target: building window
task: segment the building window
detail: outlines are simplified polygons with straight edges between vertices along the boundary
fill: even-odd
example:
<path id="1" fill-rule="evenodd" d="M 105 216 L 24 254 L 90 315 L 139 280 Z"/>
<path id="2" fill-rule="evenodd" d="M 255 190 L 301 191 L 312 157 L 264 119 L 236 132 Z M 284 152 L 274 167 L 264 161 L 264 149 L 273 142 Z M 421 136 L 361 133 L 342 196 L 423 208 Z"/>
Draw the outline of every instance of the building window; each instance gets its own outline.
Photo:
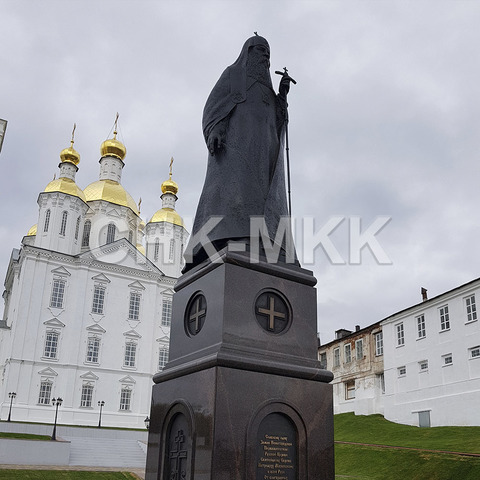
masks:
<path id="1" fill-rule="evenodd" d="M 324 353 L 320 353 L 320 359 L 319 357 L 320 363 L 320 367 L 323 369 L 327 369 L 327 356 L 326 352 L 322 352 Z"/>
<path id="2" fill-rule="evenodd" d="M 127 367 L 135 367 L 136 361 L 136 356 L 137 344 L 133 341 L 127 341 L 125 345 L 124 366 Z"/>
<path id="3" fill-rule="evenodd" d="M 82 247 L 87 247 L 89 246 L 89 242 L 91 227 L 91 221 L 89 220 L 87 220 L 84 225 L 84 227 L 82 239 Z"/>
<path id="4" fill-rule="evenodd" d="M 66 211 L 63 211 L 62 216 L 60 230 L 59 234 L 62 236 L 65 236 L 68 214 Z"/>
<path id="5" fill-rule="evenodd" d="M 402 377 L 406 376 L 406 366 L 402 366 L 397 368 L 397 373 L 398 377 Z"/>
<path id="6" fill-rule="evenodd" d="M 350 363 L 351 361 L 351 346 L 350 344 L 346 344 L 345 346 L 344 344 L 344 359 L 345 363 Z"/>
<path id="7" fill-rule="evenodd" d="M 352 380 L 345 382 L 345 400 L 350 400 L 355 398 L 355 380 Z"/>
<path id="8" fill-rule="evenodd" d="M 380 356 L 383 355 L 383 332 L 379 332 L 374 335 L 375 337 L 375 354 L 376 356 Z"/>
<path id="9" fill-rule="evenodd" d="M 95 285 L 94 289 L 92 307 L 92 313 L 99 314 L 103 314 L 104 310 L 105 289 L 106 288 L 100 285 Z"/>
<path id="10" fill-rule="evenodd" d="M 426 332 L 425 319 L 424 315 L 421 315 L 416 318 L 417 322 L 417 331 L 418 339 L 425 338 L 426 336 Z"/>
<path id="11" fill-rule="evenodd" d="M 125 411 L 129 411 L 131 407 L 131 394 L 132 392 L 130 387 L 126 386 L 122 387 L 121 391 L 120 400 L 120 410 Z"/>
<path id="12" fill-rule="evenodd" d="M 467 322 L 469 322 L 477 320 L 477 316 L 475 299 L 475 295 L 471 295 L 471 296 L 465 298 L 466 307 L 467 311 Z"/>
<path id="13" fill-rule="evenodd" d="M 401 323 L 396 325 L 397 342 L 397 346 L 402 346 L 405 344 L 404 331 L 404 327 L 403 323 Z"/>
<path id="14" fill-rule="evenodd" d="M 159 360 L 158 369 L 162 371 L 168 361 L 169 353 L 169 348 L 167 347 L 161 347 L 159 351 Z"/>
<path id="15" fill-rule="evenodd" d="M 419 362 L 418 363 L 419 367 L 419 371 L 422 372 L 428 371 L 428 360 L 423 360 Z"/>
<path id="16" fill-rule="evenodd" d="M 80 215 L 77 219 L 75 230 L 75 240 L 77 240 L 78 239 L 80 223 Z"/>
<path id="17" fill-rule="evenodd" d="M 90 336 L 87 341 L 87 345 L 86 362 L 91 363 L 98 363 L 99 359 L 100 339 L 99 337 L 94 336 Z"/>
<path id="18" fill-rule="evenodd" d="M 170 299 L 166 299 L 164 298 L 162 306 L 162 315 L 161 322 L 162 326 L 165 326 L 170 327 L 171 323 L 172 309 L 172 300 Z"/>
<path id="19" fill-rule="evenodd" d="M 128 319 L 131 320 L 139 320 L 139 311 L 141 295 L 139 292 L 131 292 L 130 295 L 129 310 Z"/>
<path id="20" fill-rule="evenodd" d="M 480 346 L 476 346 L 469 349 L 469 355 L 471 359 L 476 358 L 480 358 Z"/>
<path id="21" fill-rule="evenodd" d="M 57 359 L 58 349 L 59 332 L 50 331 L 46 333 L 44 348 L 44 358 Z"/>
<path id="22" fill-rule="evenodd" d="M 356 358 L 357 360 L 361 360 L 364 358 L 363 347 L 363 339 L 360 339 L 355 342 Z"/>
<path id="23" fill-rule="evenodd" d="M 51 402 L 51 400 L 52 382 L 48 380 L 45 380 L 41 382 L 40 386 L 38 403 L 42 405 L 49 405 Z"/>
<path id="24" fill-rule="evenodd" d="M 80 406 L 81 407 L 91 407 L 92 405 L 93 389 L 93 385 L 88 383 L 89 384 L 83 384 L 82 387 Z"/>
<path id="25" fill-rule="evenodd" d="M 51 213 L 50 209 L 48 209 L 45 214 L 44 229 L 43 231 L 46 232 L 48 232 L 49 225 Z"/>
<path id="26" fill-rule="evenodd" d="M 453 364 L 453 357 L 451 353 L 447 354 L 442 356 L 443 366 L 448 366 Z"/>
<path id="27" fill-rule="evenodd" d="M 106 243 L 109 244 L 114 242 L 115 240 L 116 228 L 114 224 L 113 223 L 109 223 L 107 227 L 107 234 Z"/>
<path id="28" fill-rule="evenodd" d="M 448 305 L 439 308 L 440 323 L 441 327 L 441 331 L 447 330 L 451 329 L 450 328 Z"/>
<path id="29" fill-rule="evenodd" d="M 50 302 L 50 307 L 57 308 L 62 308 L 63 306 L 65 287 L 65 281 L 61 279 L 54 279 L 53 281 L 51 297 Z"/>
<path id="30" fill-rule="evenodd" d="M 154 248 L 154 261 L 156 261 L 158 260 L 159 252 L 160 243 L 158 238 L 155 239 Z"/>
<path id="31" fill-rule="evenodd" d="M 173 261 L 174 259 L 175 239 L 171 239 L 170 242 L 169 256 L 169 260 Z"/>
<path id="32" fill-rule="evenodd" d="M 337 348 L 335 349 L 334 350 L 334 367 L 339 367 L 340 365 L 340 350 L 341 349 Z"/>

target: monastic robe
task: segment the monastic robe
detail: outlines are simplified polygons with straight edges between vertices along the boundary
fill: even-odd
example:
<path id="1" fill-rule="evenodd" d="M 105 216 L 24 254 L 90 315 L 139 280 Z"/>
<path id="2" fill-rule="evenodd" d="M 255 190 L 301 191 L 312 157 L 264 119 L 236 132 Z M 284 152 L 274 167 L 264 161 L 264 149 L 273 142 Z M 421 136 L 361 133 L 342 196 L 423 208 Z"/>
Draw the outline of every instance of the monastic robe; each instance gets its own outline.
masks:
<path id="1" fill-rule="evenodd" d="M 225 70 L 213 89 L 205 105 L 203 117 L 203 130 L 206 143 L 216 125 L 221 122 L 225 123 L 226 133 L 222 147 L 209 155 L 205 182 L 195 217 L 191 239 L 212 216 L 222 216 L 222 221 L 207 235 L 217 248 L 222 248 L 231 239 L 245 239 L 250 237 L 250 217 L 255 216 L 264 217 L 270 239 L 274 240 L 280 218 L 288 215 L 283 158 L 283 145 L 285 121 L 284 102 L 274 93 L 268 73 L 268 81 L 262 83 L 246 74 L 246 64 L 249 48 L 258 44 L 269 45 L 264 38 L 257 36 L 247 40 L 237 61 Z M 198 245 L 193 249 L 194 261 L 192 266 L 199 263 L 194 257 L 200 250 Z"/>

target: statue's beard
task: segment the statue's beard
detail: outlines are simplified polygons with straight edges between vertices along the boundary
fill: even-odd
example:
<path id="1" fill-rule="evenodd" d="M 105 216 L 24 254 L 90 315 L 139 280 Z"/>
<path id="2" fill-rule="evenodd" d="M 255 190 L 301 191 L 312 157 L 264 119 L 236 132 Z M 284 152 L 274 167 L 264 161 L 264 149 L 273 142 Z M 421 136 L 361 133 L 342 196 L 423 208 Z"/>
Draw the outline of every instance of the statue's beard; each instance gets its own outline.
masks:
<path id="1" fill-rule="evenodd" d="M 255 79 L 265 85 L 271 87 L 271 80 L 269 70 L 269 61 L 266 57 L 262 56 L 258 56 L 254 54 L 250 53 L 247 59 L 246 70 L 247 76 L 251 77 Z"/>

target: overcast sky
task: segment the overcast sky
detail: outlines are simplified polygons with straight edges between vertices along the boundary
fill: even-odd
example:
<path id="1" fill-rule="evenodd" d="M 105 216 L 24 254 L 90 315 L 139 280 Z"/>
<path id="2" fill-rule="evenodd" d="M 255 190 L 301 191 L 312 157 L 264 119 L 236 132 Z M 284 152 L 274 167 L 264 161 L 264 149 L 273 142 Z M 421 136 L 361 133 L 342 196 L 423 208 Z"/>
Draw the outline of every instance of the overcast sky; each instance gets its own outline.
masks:
<path id="1" fill-rule="evenodd" d="M 12 248 L 19 248 L 22 237 L 38 219 L 37 196 L 58 171 L 59 151 L 68 146 L 74 121 L 77 125 L 74 148 L 82 155 L 76 182 L 82 189 L 99 177 L 99 145 L 110 135 L 116 111 L 120 113 L 120 139 L 128 148 L 121 182 L 135 200 L 142 198 L 142 217 L 147 220 L 160 207 L 160 184 L 167 178 L 170 157 L 174 155 L 174 179 L 180 186 L 177 210 L 190 225 L 204 181 L 207 153 L 200 128 L 204 102 L 224 68 L 235 61 L 245 40 L 256 31 L 270 42 L 273 79 L 276 86 L 279 78 L 273 72 L 286 66 L 297 83 L 290 91 L 290 143 L 293 215 L 301 232 L 302 219 L 314 219 L 315 231 L 340 223 L 329 238 L 345 265 L 333 264 L 321 246 L 316 249 L 313 264 L 304 264 L 318 279 L 318 327 L 323 343 L 333 339 L 335 329 L 364 327 L 421 301 L 420 287 L 428 288 L 429 298 L 478 277 L 480 178 L 480 1 L 255 1 L 145 1 L 139 0 L 51 1 L 0 0 L 0 117 L 9 121 L 0 158 L 1 174 L 0 276 L 4 276 Z M 379 218 L 392 218 L 374 238 L 391 264 L 379 264 L 369 247 L 362 249 L 359 265 L 349 254 L 351 231 L 360 222 L 363 231 Z M 304 255 L 300 234 L 296 241 L 300 256 Z"/>

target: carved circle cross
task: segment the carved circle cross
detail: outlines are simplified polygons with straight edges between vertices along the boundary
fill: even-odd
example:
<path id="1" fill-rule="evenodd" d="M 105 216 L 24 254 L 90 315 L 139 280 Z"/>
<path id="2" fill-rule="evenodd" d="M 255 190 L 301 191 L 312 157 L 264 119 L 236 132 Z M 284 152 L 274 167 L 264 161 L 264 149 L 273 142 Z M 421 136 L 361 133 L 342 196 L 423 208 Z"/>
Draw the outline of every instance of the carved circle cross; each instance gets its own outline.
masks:
<path id="1" fill-rule="evenodd" d="M 257 321 L 262 328 L 268 332 L 276 334 L 282 333 L 289 326 L 291 317 L 290 308 L 285 298 L 277 292 L 271 291 L 264 291 L 258 295 L 255 304 L 255 313 Z"/>
<path id="2" fill-rule="evenodd" d="M 193 336 L 198 334 L 202 328 L 204 324 L 207 310 L 207 304 L 206 299 L 204 295 L 200 293 L 195 293 L 188 303 L 185 314 L 185 328 L 188 335 Z"/>

